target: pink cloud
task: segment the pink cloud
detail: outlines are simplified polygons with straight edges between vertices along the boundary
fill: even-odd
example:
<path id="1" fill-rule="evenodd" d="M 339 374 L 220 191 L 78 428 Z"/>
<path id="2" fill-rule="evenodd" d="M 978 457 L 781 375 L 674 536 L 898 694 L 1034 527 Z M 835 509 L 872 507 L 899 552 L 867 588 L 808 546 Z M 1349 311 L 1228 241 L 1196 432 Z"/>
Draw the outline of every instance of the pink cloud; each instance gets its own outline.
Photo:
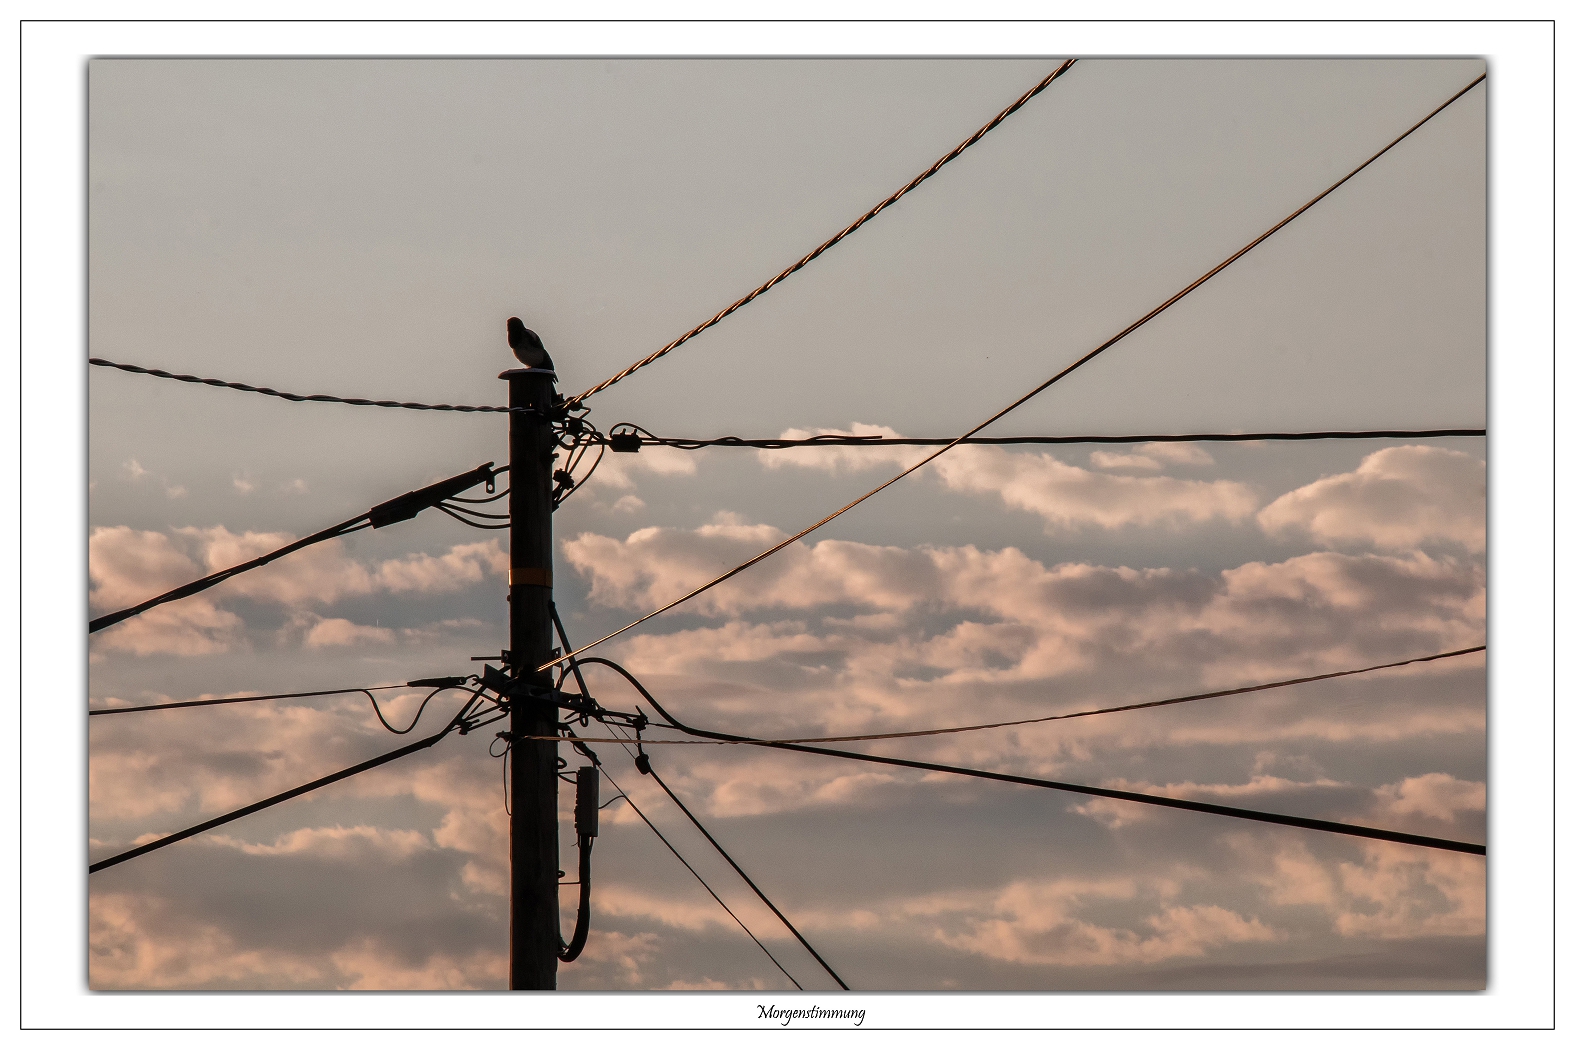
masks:
<path id="1" fill-rule="evenodd" d="M 1363 544 L 1390 549 L 1410 549 L 1426 543 L 1448 542 L 1479 552 L 1485 548 L 1486 479 L 1484 462 L 1463 453 L 1426 445 L 1385 448 L 1366 457 L 1355 471 L 1327 477 L 1279 497 L 1258 514 L 1259 524 L 1269 533 L 1303 532 L 1326 544 Z"/>

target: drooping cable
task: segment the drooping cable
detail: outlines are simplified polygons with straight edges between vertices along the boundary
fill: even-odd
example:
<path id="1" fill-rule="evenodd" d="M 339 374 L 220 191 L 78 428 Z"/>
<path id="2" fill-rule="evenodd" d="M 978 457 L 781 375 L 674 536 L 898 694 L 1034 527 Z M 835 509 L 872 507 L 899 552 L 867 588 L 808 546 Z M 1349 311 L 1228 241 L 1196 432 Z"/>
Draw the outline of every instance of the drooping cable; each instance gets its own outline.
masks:
<path id="1" fill-rule="evenodd" d="M 1444 437 L 1479 437 L 1487 435 L 1485 429 L 1453 429 L 1229 433 L 1045 436 L 972 436 L 956 440 L 958 444 L 998 445 L 1079 444 L 1121 444 L 1205 442 L 1305 441 L 1391 439 L 1420 439 Z M 801 439 L 779 438 L 747 439 L 733 436 L 705 439 L 661 437 L 628 423 L 620 423 L 613 428 L 606 440 L 617 451 L 635 451 L 646 445 L 692 451 L 711 447 L 780 450 L 795 448 L 834 447 L 939 446 L 952 444 L 953 438 L 919 438 L 876 435 L 824 434 Z"/>
<path id="2" fill-rule="evenodd" d="M 87 711 L 89 716 L 107 715 L 210 706 L 284 699 L 306 698 L 353 693 L 366 693 L 396 689 L 435 687 L 453 687 L 461 685 L 475 677 L 464 677 L 421 679 L 406 683 L 280 694 L 228 697 L 127 707 L 104 708 Z"/>
<path id="3" fill-rule="evenodd" d="M 578 404 L 652 363 L 750 303 L 819 257 L 940 170 L 1045 89 L 1075 64 L 1076 59 L 1068 59 L 1016 101 L 912 180 L 827 241 L 768 281 L 711 318 L 663 347 L 606 380 L 568 400 L 568 404 Z"/>
<path id="4" fill-rule="evenodd" d="M 1300 216 L 1385 154 L 1485 79 L 1485 72 L 1365 161 L 1169 298 L 1045 381 L 948 443 L 832 513 L 709 581 L 653 611 L 572 653 L 567 653 L 544 664 L 537 670 L 543 670 L 597 646 L 713 588 L 789 546 L 921 468 L 1013 411 L 1118 343 L 1200 287 Z"/>
<path id="5" fill-rule="evenodd" d="M 291 553 L 317 543 L 337 538 L 368 528 L 377 529 L 415 517 L 419 512 L 465 490 L 484 483 L 491 489 L 496 473 L 489 462 L 479 467 L 387 501 L 356 517 L 291 543 L 259 557 L 165 592 L 139 604 L 90 620 L 88 633 L 92 634 L 163 604 L 199 593 L 242 573 L 264 566 Z"/>
<path id="6" fill-rule="evenodd" d="M 578 874 L 579 898 L 574 931 L 570 941 L 565 944 L 561 939 L 557 955 L 560 961 L 571 962 L 578 958 L 587 943 L 591 920 L 591 855 L 595 839 L 599 833 L 599 780 L 601 763 L 589 749 L 584 749 L 593 762 L 592 766 L 579 768 L 575 775 L 576 793 L 574 820 L 578 853 Z"/>
<path id="7" fill-rule="evenodd" d="M 1184 696 L 1025 719 L 932 729 L 872 734 L 781 738 L 740 738 L 728 740 L 645 740 L 644 744 L 701 744 L 829 743 L 918 738 L 1021 726 L 1062 720 L 1136 711 L 1287 687 L 1462 656 L 1485 651 L 1485 644 L 1469 648 L 1366 667 Z M 586 657 L 576 663 L 600 663 L 621 671 L 617 664 L 599 657 Z"/>
<path id="8" fill-rule="evenodd" d="M 485 530 L 505 530 L 511 527 L 508 522 L 494 524 L 483 521 L 476 520 L 466 515 L 460 508 L 452 507 L 446 504 L 438 504 L 437 509 L 458 521 L 470 527 Z M 486 517 L 497 517 L 492 514 Z"/>
<path id="9" fill-rule="evenodd" d="M 150 842 L 90 865 L 88 870 L 90 874 L 135 858 L 309 792 L 347 778 L 434 745 L 454 730 L 465 725 L 467 717 L 481 692 L 479 688 L 441 731 L 390 752 L 313 781 Z"/>
<path id="10" fill-rule="evenodd" d="M 799 991 L 803 991 L 802 986 L 782 965 L 770 951 L 752 932 L 634 802 L 605 768 L 601 766 L 609 781 L 641 819 L 727 913 Z M 549 606 L 552 620 L 561 644 L 566 652 L 570 648 L 565 629 L 553 602 Z M 590 695 L 577 661 L 573 661 L 569 665 L 583 696 Z M 636 759 L 636 753 L 630 749 L 627 741 L 615 741 L 622 744 L 631 759 Z"/>
<path id="11" fill-rule="evenodd" d="M 699 729 L 685 725 L 668 712 L 632 674 L 610 661 L 597 659 L 622 674 L 673 727 L 692 735 L 824 756 L 966 776 L 1132 802 L 1372 839 L 1485 856 L 1486 847 L 1482 845 L 1324 820 L 1298 817 L 1137 792 L 1075 784 L 948 765 L 843 751 L 801 744 L 779 742 Z"/>

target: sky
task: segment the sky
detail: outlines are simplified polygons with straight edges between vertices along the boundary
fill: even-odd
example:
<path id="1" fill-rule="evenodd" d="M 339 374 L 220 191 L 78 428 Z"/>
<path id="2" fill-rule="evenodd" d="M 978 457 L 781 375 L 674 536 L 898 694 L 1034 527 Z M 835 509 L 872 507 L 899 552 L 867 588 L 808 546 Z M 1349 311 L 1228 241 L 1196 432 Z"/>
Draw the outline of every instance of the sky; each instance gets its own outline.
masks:
<path id="1" fill-rule="evenodd" d="M 88 65 L 88 349 L 92 356 L 305 393 L 473 404 L 503 401 L 504 319 L 522 316 L 553 353 L 564 393 L 578 393 L 716 313 L 917 174 L 1049 72 L 1058 60 L 102 60 Z M 1403 660 L 1486 642 L 1486 441 L 1459 439 L 959 448 L 762 565 L 603 647 L 687 723 L 758 736 L 852 735 L 1028 718 Z M 1350 170 L 1484 71 L 1483 60 L 1085 60 L 918 190 L 736 316 L 589 402 L 598 427 L 629 420 L 661 435 L 771 437 L 836 430 L 951 437 L 1113 335 Z M 658 771 L 847 982 L 858 990 L 1459 990 L 1487 983 L 1486 863 L 1480 858 L 821 758 L 705 744 L 651 747 Z M 1487 416 L 1486 92 L 1480 87 L 1183 303 L 992 428 L 997 435 L 1485 427 Z M 88 979 L 94 989 L 494 989 L 506 986 L 507 875 L 501 765 L 477 733 L 96 875 L 88 883 Z M 502 417 L 303 404 L 92 368 L 88 377 L 88 609 L 98 616 L 508 452 Z M 1486 660 L 1480 655 L 1146 713 L 867 745 L 870 752 L 1487 842 Z M 369 685 L 466 672 L 505 643 L 505 542 L 428 511 L 412 522 L 324 545 L 104 632 L 89 645 L 88 707 Z M 911 451 L 651 450 L 609 457 L 555 516 L 556 598 L 573 642 L 594 640 L 825 515 L 915 460 Z M 362 696 L 88 719 L 90 861 L 394 748 Z M 559 968 L 560 989 L 786 989 L 783 975 L 623 802 L 611 804 L 593 855 L 593 927 L 583 958 Z M 616 744 L 600 746 L 609 773 L 805 989 L 830 980 Z M 610 708 L 638 702 L 615 675 L 588 669 L 592 691 Z M 423 717 L 435 730 L 458 704 L 440 697 Z M 396 724 L 420 702 L 413 689 L 389 703 Z M 560 868 L 574 870 L 567 819 Z"/>

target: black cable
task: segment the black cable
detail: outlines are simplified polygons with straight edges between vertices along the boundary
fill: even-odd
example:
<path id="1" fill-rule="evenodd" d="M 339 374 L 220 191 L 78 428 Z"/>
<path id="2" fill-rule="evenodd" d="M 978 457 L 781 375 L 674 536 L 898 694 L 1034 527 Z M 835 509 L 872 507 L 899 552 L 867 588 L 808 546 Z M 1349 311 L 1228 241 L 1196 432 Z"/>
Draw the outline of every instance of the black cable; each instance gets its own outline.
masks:
<path id="1" fill-rule="evenodd" d="M 718 852 L 744 880 L 756 894 L 810 953 L 844 991 L 850 988 L 804 937 L 784 914 L 774 904 L 667 785 L 651 766 L 648 756 L 641 754 L 645 761 L 639 764 L 641 772 L 650 775 L 668 796 L 682 811 Z"/>
<path id="2" fill-rule="evenodd" d="M 375 698 L 368 693 L 368 697 L 372 702 L 373 709 L 378 719 L 387 730 L 395 735 L 407 735 L 413 730 L 424 712 L 425 708 L 433 697 L 449 688 L 459 688 L 459 686 L 440 686 L 427 695 L 418 709 L 409 726 L 402 730 L 394 728 L 385 718 Z"/>
<path id="3" fill-rule="evenodd" d="M 557 956 L 560 961 L 572 962 L 579 957 L 587 941 L 590 922 L 591 871 L 590 860 L 594 839 L 591 835 L 576 835 L 578 849 L 579 899 L 575 929 L 570 942 L 564 943 L 561 939 Z"/>
<path id="4" fill-rule="evenodd" d="M 376 529 L 415 517 L 420 511 L 483 482 L 490 486 L 496 473 L 490 461 L 477 468 L 381 503 L 363 514 L 294 542 L 269 553 L 166 592 L 137 605 L 90 620 L 88 633 L 92 634 L 160 605 L 196 594 L 241 573 L 260 567 L 297 550 L 325 540 L 337 538 L 370 527 Z"/>
<path id="5" fill-rule="evenodd" d="M 509 413 L 511 409 L 505 406 L 479 406 L 417 403 L 340 397 L 331 395 L 299 395 L 243 383 L 197 377 L 192 375 L 171 373 L 167 371 L 114 362 L 99 358 L 89 358 L 89 365 L 113 368 L 132 373 L 247 392 L 254 392 L 295 402 L 323 402 L 365 407 L 395 408 L 443 412 L 482 413 Z M 523 408 L 515 411 L 531 411 Z"/>
<path id="6" fill-rule="evenodd" d="M 707 591 L 789 546 L 926 465 L 960 443 L 996 422 L 1115 345 L 1203 285 L 1336 190 L 1485 79 L 1485 72 L 1361 164 L 1166 300 L 1066 367 L 947 444 L 832 513 L 709 581 L 588 645 L 543 664 L 538 670 L 542 670 L 603 643 Z"/>
<path id="7" fill-rule="evenodd" d="M 1486 644 L 1463 649 L 1360 668 L 1171 698 L 1001 722 L 874 734 L 758 740 L 753 743 L 808 743 L 841 742 L 916 738 L 1012 727 L 1116 713 L 1123 713 L 1263 691 L 1451 658 L 1486 651 Z M 586 657 L 584 663 L 605 663 L 616 668 L 615 664 L 597 657 Z M 656 724 L 658 728 L 678 728 Z"/>
<path id="8" fill-rule="evenodd" d="M 447 502 L 452 503 L 481 504 L 494 503 L 507 497 L 510 493 L 510 488 L 504 488 L 495 495 L 484 498 L 451 497 Z M 498 472 L 506 471 L 508 467 L 502 467 Z"/>
<path id="9" fill-rule="evenodd" d="M 602 658 L 589 658 L 585 661 L 605 664 L 623 675 L 673 727 L 695 736 L 827 756 L 980 778 L 1179 809 L 1379 840 L 1480 855 L 1486 855 L 1486 847 L 1482 845 L 1322 820 L 1290 816 L 1149 794 L 1066 783 L 982 770 L 835 750 L 805 745 L 771 741 L 698 729 L 687 726 L 668 713 L 633 675 L 613 662 Z"/>
<path id="10" fill-rule="evenodd" d="M 260 567 L 297 550 L 319 542 L 340 537 L 370 526 L 369 515 L 363 514 L 287 545 L 253 560 L 215 573 L 169 591 L 134 606 L 90 620 L 88 633 L 95 633 L 160 605 L 199 593 L 243 572 Z"/>
<path id="11" fill-rule="evenodd" d="M 753 933 L 657 828 L 636 804 L 604 769 L 609 781 L 621 793 L 604 805 L 609 805 L 620 799 L 626 801 L 648 827 L 669 850 L 700 883 L 712 897 L 766 955 L 797 989 L 803 991 L 802 985 L 787 971 L 770 951 Z"/>
<path id="12" fill-rule="evenodd" d="M 498 514 L 478 511 L 463 507 L 452 506 L 452 501 L 445 501 L 441 506 L 471 517 L 506 521 L 510 519 L 510 514 Z"/>
<path id="13" fill-rule="evenodd" d="M 440 504 L 437 509 L 468 526 L 474 528 L 486 530 L 505 530 L 511 527 L 508 523 L 491 525 L 475 521 L 463 516 L 454 509 Z"/>
<path id="14" fill-rule="evenodd" d="M 1389 430 L 1292 432 L 1048 436 L 972 436 L 961 439 L 893 437 L 878 435 L 824 434 L 802 439 L 747 439 L 731 436 L 709 439 L 659 437 L 625 423 L 615 426 L 611 436 L 605 439 L 609 445 L 614 437 L 630 434 L 637 437 L 639 446 L 650 445 L 690 451 L 711 447 L 777 450 L 804 447 L 839 446 L 866 447 L 895 446 L 935 446 L 956 444 L 1002 445 L 1035 444 L 1126 444 L 1192 442 L 1229 442 L 1370 439 L 1412 439 L 1446 437 L 1478 437 L 1487 435 L 1484 429 Z M 631 427 L 620 435 L 617 427 Z"/>
<path id="15" fill-rule="evenodd" d="M 90 874 L 132 859 L 224 824 L 426 748 L 431 747 L 461 725 L 480 689 L 442 730 L 433 735 L 390 752 L 236 810 L 90 865 L 88 870 Z"/>
<path id="16" fill-rule="evenodd" d="M 802 991 L 802 985 L 790 974 L 764 945 L 656 827 L 598 761 L 609 781 L 642 820 L 673 854 L 696 878 L 707 891 L 757 945 L 798 990 Z M 551 617 L 561 643 L 566 651 L 570 648 L 562 621 L 557 612 L 555 603 L 549 603 Z M 569 665 L 584 696 L 590 695 L 577 661 L 572 661 Z M 635 758 L 634 752 L 630 752 L 631 759 Z M 626 743 L 624 750 L 629 751 Z"/>
<path id="17" fill-rule="evenodd" d="M 282 699 L 305 698 L 361 692 L 370 695 L 369 690 L 406 689 L 408 685 L 389 685 L 266 695 L 218 698 L 214 699 L 176 702 L 131 707 L 90 710 L 87 715 L 92 716 L 174 709 Z"/>
<path id="18" fill-rule="evenodd" d="M 826 252 L 944 167 L 1041 92 L 1074 65 L 1076 59 L 1068 59 L 1027 92 L 924 171 L 831 238 L 764 284 L 727 307 L 710 319 L 608 379 L 568 400 L 567 404 L 576 405 L 658 359 L 748 304 Z"/>

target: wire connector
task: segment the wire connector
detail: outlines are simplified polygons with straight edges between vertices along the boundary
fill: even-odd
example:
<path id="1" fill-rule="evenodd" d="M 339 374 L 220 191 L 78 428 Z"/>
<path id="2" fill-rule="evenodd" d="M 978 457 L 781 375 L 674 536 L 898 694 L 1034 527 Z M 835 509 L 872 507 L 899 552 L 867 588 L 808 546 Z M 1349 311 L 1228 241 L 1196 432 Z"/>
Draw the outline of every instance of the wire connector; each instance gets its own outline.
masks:
<path id="1" fill-rule="evenodd" d="M 485 482 L 490 484 L 497 471 L 493 470 L 493 463 L 489 461 L 478 468 L 400 496 L 373 507 L 368 516 L 374 529 L 415 517 L 420 511 L 436 505 L 478 484 Z"/>
<path id="2" fill-rule="evenodd" d="M 460 676 L 438 677 L 413 680 L 406 683 L 409 688 L 440 688 L 444 689 L 462 686 L 473 680 L 476 676 Z"/>

